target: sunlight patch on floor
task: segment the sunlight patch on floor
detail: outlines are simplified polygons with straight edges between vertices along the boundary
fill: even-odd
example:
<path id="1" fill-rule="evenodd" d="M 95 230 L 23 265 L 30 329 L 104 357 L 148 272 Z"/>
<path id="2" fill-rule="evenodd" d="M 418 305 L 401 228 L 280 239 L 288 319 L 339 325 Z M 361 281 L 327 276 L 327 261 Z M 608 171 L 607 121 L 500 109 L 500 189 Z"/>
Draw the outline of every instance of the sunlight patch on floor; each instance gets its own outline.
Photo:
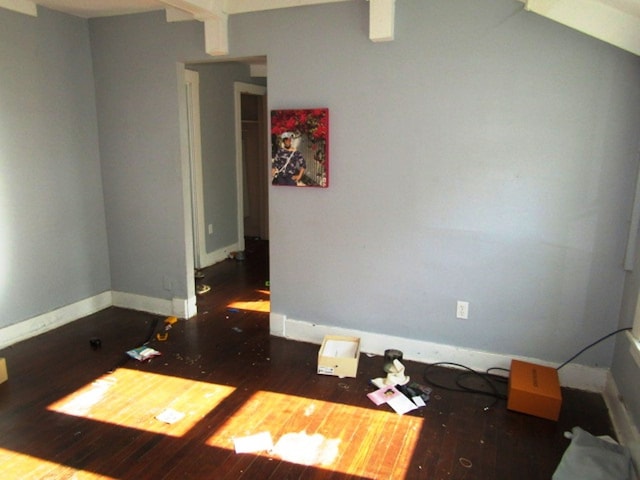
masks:
<path id="1" fill-rule="evenodd" d="M 30 479 L 62 479 L 85 480 L 92 480 L 97 479 L 108 480 L 113 478 L 104 475 L 100 475 L 51 462 L 35 457 L 0 448 L 0 465 L 2 465 L 2 472 L 1 477 L 8 480 L 11 479 L 21 480 Z"/>
<path id="2" fill-rule="evenodd" d="M 304 431 L 296 433 L 287 433 L 282 436 L 275 445 L 272 453 L 279 457 L 283 460 L 288 462 L 305 465 L 313 465 L 330 466 L 337 460 L 339 453 L 340 439 L 328 439 L 319 433 L 311 434 L 311 435 Z"/>
<path id="3" fill-rule="evenodd" d="M 229 308 L 233 308 L 241 310 L 245 310 L 257 312 L 270 312 L 270 300 L 259 300 L 257 301 L 249 301 L 243 302 L 241 301 L 233 302 L 228 305 Z"/>
<path id="4" fill-rule="evenodd" d="M 410 463 L 423 421 L 420 417 L 402 416 L 391 411 L 375 410 L 278 393 L 261 391 L 255 394 L 239 408 L 235 414 L 208 439 L 207 445 L 234 450 L 234 440 L 266 432 L 270 434 L 275 444 L 271 451 L 257 451 L 252 454 L 281 459 L 290 462 L 322 468 L 360 476 L 365 472 L 367 477 L 374 478 L 394 474 L 402 479 Z M 406 431 L 401 444 L 389 444 L 380 440 L 388 428 L 400 431 Z"/>
<path id="5" fill-rule="evenodd" d="M 190 430 L 235 390 L 233 387 L 121 368 L 112 373 L 105 375 L 49 406 L 48 409 L 56 412 L 105 422 L 120 426 L 178 437 L 183 435 Z M 174 423 L 167 423 L 156 418 L 168 409 L 181 413 L 185 416 Z"/>

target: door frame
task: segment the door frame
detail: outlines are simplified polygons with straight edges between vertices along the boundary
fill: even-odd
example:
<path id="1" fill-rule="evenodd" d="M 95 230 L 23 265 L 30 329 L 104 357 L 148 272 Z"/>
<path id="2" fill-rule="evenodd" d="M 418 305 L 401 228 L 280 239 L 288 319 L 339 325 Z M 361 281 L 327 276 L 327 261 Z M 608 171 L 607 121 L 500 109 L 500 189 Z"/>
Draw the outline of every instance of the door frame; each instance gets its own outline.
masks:
<path id="1" fill-rule="evenodd" d="M 203 268 L 206 264 L 206 257 L 207 253 L 206 246 L 204 204 L 203 171 L 201 147 L 200 111 L 199 88 L 199 73 L 185 68 L 184 72 L 187 118 L 187 127 L 190 173 L 193 234 L 194 264 L 195 268 Z"/>

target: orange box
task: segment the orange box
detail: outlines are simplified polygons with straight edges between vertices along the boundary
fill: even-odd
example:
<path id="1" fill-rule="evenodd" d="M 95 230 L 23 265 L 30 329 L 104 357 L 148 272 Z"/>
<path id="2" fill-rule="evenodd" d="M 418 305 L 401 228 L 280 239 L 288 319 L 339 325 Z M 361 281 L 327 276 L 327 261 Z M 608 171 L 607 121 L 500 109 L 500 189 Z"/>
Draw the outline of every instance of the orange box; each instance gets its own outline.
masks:
<path id="1" fill-rule="evenodd" d="M 510 373 L 507 409 L 556 421 L 559 417 L 562 401 L 562 397 L 557 370 L 553 368 L 512 359 Z"/>

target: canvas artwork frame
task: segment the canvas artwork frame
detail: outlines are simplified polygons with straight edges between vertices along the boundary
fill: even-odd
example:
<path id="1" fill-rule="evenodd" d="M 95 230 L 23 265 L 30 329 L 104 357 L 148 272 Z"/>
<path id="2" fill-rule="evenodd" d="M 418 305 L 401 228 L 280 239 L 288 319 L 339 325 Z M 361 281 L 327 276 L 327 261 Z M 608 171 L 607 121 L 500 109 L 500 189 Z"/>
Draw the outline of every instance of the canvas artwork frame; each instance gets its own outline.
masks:
<path id="1" fill-rule="evenodd" d="M 329 108 L 309 108 L 307 109 L 283 109 L 271 111 L 271 170 L 272 186 L 283 186 L 328 188 L 329 184 Z"/>

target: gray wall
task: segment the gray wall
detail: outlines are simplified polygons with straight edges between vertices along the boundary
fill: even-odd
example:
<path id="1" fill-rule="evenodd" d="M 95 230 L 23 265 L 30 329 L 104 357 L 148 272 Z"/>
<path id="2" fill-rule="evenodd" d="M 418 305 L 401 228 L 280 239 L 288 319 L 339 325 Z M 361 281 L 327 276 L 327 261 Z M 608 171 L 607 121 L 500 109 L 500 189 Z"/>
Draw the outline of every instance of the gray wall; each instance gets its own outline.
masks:
<path id="1" fill-rule="evenodd" d="M 624 277 L 622 265 L 635 176 L 640 118 L 640 60 L 635 56 L 526 11 L 518 1 L 405 1 L 396 4 L 396 41 L 376 45 L 367 39 L 368 5 L 362 2 L 232 17 L 230 23 L 232 55 L 268 52 L 270 108 L 327 106 L 331 115 L 331 187 L 327 190 L 271 189 L 270 206 L 272 310 L 296 319 L 559 362 L 588 343 L 617 328 Z M 585 353 L 579 360 L 588 365 L 610 366 L 614 342 L 607 342 Z M 455 300 L 470 301 L 470 321 L 455 320 Z"/>
<path id="2" fill-rule="evenodd" d="M 105 220 L 99 159 L 94 88 L 87 21 L 41 9 L 39 17 L 35 18 L 0 9 L 0 308 L 0 327 L 5 327 L 109 290 L 110 280 Z"/>
<path id="3" fill-rule="evenodd" d="M 377 45 L 368 40 L 368 3 L 354 2 L 233 16 L 229 22 L 231 57 L 268 55 L 270 108 L 327 106 L 331 113 L 331 186 L 328 190 L 270 189 L 270 206 L 272 311 L 297 319 L 558 362 L 617 326 L 624 279 L 622 264 L 635 175 L 640 102 L 639 58 L 529 12 L 518 1 L 403 1 L 396 5 L 396 41 Z M 178 235 L 175 207 L 180 182 L 176 178 L 178 140 L 175 61 L 195 61 L 202 52 L 201 24 L 166 24 L 161 14 L 91 20 L 113 282 L 151 293 L 152 271 L 170 259 L 178 242 L 163 237 Z M 591 350 L 579 359 L 587 365 L 610 366 L 614 347 L 611 341 Z M 470 301 L 470 319 L 464 322 L 454 319 L 456 299 Z M 137 224 L 130 208 L 145 218 L 158 218 L 157 224 Z M 131 135 L 127 124 L 144 134 Z"/>
<path id="4" fill-rule="evenodd" d="M 131 15 L 90 20 L 89 24 L 95 75 L 100 144 L 113 290 L 156 298 L 167 299 L 188 297 L 186 279 L 192 277 L 185 252 L 191 245 L 185 239 L 185 213 L 183 209 L 181 164 L 181 134 L 179 118 L 179 86 L 176 63 L 191 51 L 202 52 L 203 38 L 199 22 L 166 24 L 163 11 L 146 15 Z"/>

